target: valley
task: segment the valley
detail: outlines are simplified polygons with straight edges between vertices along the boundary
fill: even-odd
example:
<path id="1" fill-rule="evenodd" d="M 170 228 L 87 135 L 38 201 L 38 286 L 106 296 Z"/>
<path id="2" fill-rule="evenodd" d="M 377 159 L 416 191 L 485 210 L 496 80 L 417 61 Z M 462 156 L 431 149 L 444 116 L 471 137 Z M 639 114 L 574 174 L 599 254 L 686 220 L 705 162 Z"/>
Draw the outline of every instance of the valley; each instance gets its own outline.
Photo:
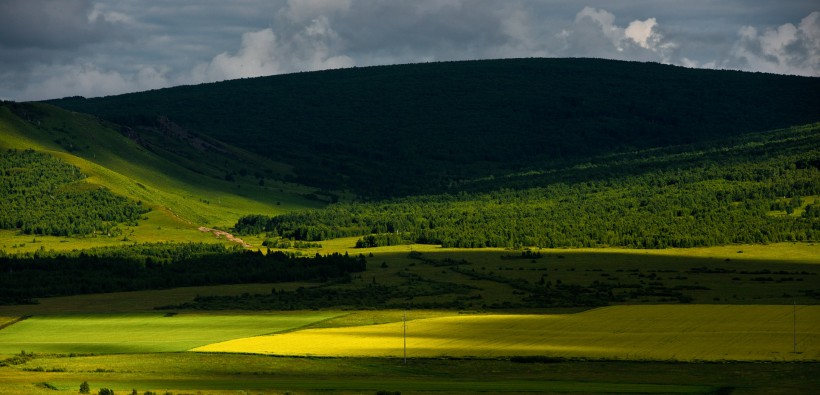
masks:
<path id="1" fill-rule="evenodd" d="M 814 372 L 820 363 L 820 105 L 818 78 L 682 68 L 658 64 L 587 59 L 512 59 L 354 68 L 220 82 L 97 98 L 72 97 L 41 102 L 0 102 L 0 391 L 11 394 L 76 393 L 82 382 L 121 393 L 230 394 L 335 393 L 645 393 L 738 394 L 809 393 L 820 384 Z"/>

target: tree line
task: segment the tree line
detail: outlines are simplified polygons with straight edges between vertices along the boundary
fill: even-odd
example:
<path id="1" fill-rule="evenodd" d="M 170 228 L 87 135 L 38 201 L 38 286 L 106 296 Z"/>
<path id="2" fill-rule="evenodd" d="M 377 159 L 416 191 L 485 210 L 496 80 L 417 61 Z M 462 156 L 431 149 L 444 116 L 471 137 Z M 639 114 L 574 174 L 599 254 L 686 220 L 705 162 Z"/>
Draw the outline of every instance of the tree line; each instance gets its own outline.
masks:
<path id="1" fill-rule="evenodd" d="M 813 200 L 820 192 L 820 124 L 779 134 L 777 139 L 756 144 L 752 141 L 743 141 L 724 148 L 730 151 L 703 159 L 703 152 L 665 153 L 639 166 L 633 161 L 634 171 L 617 170 L 617 176 L 584 178 L 578 173 L 574 182 L 554 182 L 544 186 L 515 189 L 502 188 L 494 191 L 421 196 L 373 202 L 336 203 L 322 209 L 302 211 L 273 216 L 253 215 L 240 218 L 234 228 L 241 233 L 266 233 L 271 236 L 310 241 L 342 237 L 361 236 L 358 246 L 365 247 L 406 243 L 440 244 L 446 247 L 586 247 L 615 246 L 635 248 L 695 247 L 742 243 L 764 243 L 820 240 L 820 222 L 817 216 L 820 200 Z M 591 174 L 606 173 L 608 168 L 620 166 L 621 158 L 612 163 L 589 164 Z M 678 163 L 677 156 L 694 159 L 685 166 Z M 651 164 L 669 163 L 674 165 L 660 165 L 653 170 Z"/>
<path id="2" fill-rule="evenodd" d="M 62 252 L 47 251 L 42 249 L 32 253 L 8 255 L 0 250 L 0 303 L 31 303 L 35 298 L 68 295 L 170 288 L 188 286 L 269 282 L 310 281 L 325 281 L 365 270 L 364 256 L 353 257 L 346 254 L 317 255 L 313 257 L 301 257 L 280 252 L 249 251 L 237 246 L 226 247 L 220 244 L 194 243 L 147 243 L 124 246 L 96 248 L 78 251 Z"/>
<path id="3" fill-rule="evenodd" d="M 31 150 L 9 150 L 0 153 L 0 208 L 0 229 L 18 230 L 25 234 L 63 236 L 89 235 L 96 232 L 107 233 L 119 223 L 134 223 L 149 210 L 140 203 L 114 194 L 106 189 L 81 182 L 85 177 L 78 168 L 49 155 Z"/>

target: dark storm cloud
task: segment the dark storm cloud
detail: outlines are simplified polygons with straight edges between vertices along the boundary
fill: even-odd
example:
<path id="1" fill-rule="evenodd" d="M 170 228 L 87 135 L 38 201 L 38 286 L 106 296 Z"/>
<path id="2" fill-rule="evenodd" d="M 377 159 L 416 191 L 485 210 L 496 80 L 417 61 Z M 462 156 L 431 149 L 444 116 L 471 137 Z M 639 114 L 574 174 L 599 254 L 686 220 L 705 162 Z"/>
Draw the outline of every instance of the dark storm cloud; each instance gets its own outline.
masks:
<path id="1" fill-rule="evenodd" d="M 651 61 L 695 67 L 723 68 L 807 75 L 820 75 L 820 8 L 812 1 L 787 0 L 772 2 L 689 0 L 635 0 L 630 2 L 557 0 L 275 0 L 243 0 L 227 2 L 220 0 L 0 0 L 0 98 L 26 100 L 78 94 L 91 96 L 244 77 L 331 68 L 430 61 L 519 57 L 553 57 L 578 56 Z"/>
<path id="2" fill-rule="evenodd" d="M 75 48 L 88 43 L 99 41 L 114 33 L 114 24 L 94 12 L 93 2 L 89 0 L 3 0 L 0 4 L 0 46 L 8 48 L 31 48 L 66 49 Z"/>

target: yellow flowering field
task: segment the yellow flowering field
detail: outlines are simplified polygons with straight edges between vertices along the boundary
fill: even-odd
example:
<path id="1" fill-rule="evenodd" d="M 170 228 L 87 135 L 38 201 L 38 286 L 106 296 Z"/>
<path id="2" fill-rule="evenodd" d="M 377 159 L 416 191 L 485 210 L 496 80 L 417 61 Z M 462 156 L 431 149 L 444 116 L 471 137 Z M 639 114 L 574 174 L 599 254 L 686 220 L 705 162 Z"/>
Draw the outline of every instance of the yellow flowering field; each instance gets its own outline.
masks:
<path id="1" fill-rule="evenodd" d="M 643 360 L 715 361 L 724 360 L 762 361 L 820 360 L 820 306 L 754 305 L 642 305 L 638 306 L 611 306 L 574 314 L 536 315 L 465 315 L 414 320 L 410 311 L 407 326 L 406 348 L 408 357 L 491 357 L 533 356 Z M 311 329 L 276 335 L 241 338 L 199 347 L 192 351 L 213 352 L 256 353 L 277 355 L 365 357 L 402 357 L 404 350 L 403 322 L 340 328 Z M 797 353 L 793 352 L 796 332 Z"/>

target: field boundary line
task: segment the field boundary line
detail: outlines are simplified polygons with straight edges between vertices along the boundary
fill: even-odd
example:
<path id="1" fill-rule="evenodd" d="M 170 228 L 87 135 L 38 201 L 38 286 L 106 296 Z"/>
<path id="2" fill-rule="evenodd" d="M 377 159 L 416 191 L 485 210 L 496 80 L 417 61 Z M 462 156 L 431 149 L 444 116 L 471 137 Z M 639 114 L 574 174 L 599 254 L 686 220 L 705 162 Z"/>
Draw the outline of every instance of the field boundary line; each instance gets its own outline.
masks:
<path id="1" fill-rule="evenodd" d="M 351 315 L 353 313 L 341 313 L 341 314 L 310 323 L 297 327 L 291 328 L 276 332 L 272 332 L 265 334 L 258 335 L 252 337 L 263 336 L 270 336 L 280 334 L 282 334 L 299 331 L 307 329 L 312 329 L 311 326 L 331 320 Z"/>
<path id="2" fill-rule="evenodd" d="M 32 317 L 32 315 L 24 315 L 4 324 L 0 325 L 0 330 L 2 330 L 10 326 Z"/>

